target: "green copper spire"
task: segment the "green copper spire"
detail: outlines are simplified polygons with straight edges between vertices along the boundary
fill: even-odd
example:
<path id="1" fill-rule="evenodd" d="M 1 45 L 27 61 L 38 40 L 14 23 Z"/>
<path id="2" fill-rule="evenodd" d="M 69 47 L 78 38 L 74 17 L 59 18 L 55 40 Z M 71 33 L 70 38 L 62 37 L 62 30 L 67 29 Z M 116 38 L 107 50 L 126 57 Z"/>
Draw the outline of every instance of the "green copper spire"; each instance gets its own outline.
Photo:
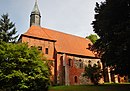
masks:
<path id="1" fill-rule="evenodd" d="M 35 4 L 30 16 L 30 26 L 35 25 L 36 26 L 40 26 L 41 17 L 40 12 L 38 7 L 37 0 L 35 0 Z"/>
<path id="2" fill-rule="evenodd" d="M 35 0 L 35 4 L 33 9 L 31 13 L 32 14 L 39 14 L 40 16 L 40 12 L 38 7 L 37 0 Z"/>

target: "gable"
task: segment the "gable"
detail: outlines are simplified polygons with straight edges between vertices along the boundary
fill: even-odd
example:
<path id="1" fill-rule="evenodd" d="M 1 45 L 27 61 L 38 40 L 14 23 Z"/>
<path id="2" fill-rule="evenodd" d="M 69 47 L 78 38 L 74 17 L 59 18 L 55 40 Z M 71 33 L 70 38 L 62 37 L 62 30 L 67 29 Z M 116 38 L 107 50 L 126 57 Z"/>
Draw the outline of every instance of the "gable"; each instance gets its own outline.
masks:
<path id="1" fill-rule="evenodd" d="M 34 36 L 40 38 L 52 40 L 56 40 L 55 45 L 56 50 L 57 52 L 66 53 L 74 54 L 79 55 L 88 56 L 95 57 L 93 53 L 89 50 L 87 49 L 88 47 L 89 42 L 91 44 L 92 44 L 90 40 L 88 39 L 87 39 L 80 37 L 69 34 L 68 34 L 61 32 L 45 28 L 44 28 L 37 26 L 31 26 L 27 32 L 22 35 Z"/>

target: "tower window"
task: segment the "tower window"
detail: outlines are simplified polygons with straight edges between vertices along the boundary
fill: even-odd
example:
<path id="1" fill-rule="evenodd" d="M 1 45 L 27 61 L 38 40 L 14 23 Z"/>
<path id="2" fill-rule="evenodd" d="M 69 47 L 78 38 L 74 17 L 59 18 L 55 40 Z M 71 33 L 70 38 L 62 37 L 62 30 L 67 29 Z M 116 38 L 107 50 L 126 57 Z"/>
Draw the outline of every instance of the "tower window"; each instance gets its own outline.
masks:
<path id="1" fill-rule="evenodd" d="M 48 54 L 48 48 L 45 48 L 45 54 Z"/>

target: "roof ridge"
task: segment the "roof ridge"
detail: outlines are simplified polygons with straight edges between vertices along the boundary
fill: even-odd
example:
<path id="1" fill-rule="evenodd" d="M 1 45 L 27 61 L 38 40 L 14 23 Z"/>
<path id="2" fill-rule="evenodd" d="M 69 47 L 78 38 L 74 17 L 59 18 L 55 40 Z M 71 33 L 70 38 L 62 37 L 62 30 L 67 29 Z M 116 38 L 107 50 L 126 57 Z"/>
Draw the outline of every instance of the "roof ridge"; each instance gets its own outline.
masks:
<path id="1" fill-rule="evenodd" d="M 57 52 L 60 52 L 69 53 L 82 55 L 89 56 L 94 56 L 94 54 L 89 50 L 85 48 L 87 48 L 89 43 L 90 43 L 92 42 L 88 39 L 87 41 L 85 38 L 78 36 L 70 34 L 55 30 L 41 27 L 42 26 L 33 26 L 35 25 L 31 26 L 31 28 L 29 28 L 28 32 L 24 34 L 27 35 L 36 38 L 36 37 L 40 39 L 44 39 L 54 41 L 56 43 L 55 46 Z M 38 34 L 37 31 L 37 30 L 39 30 Z"/>
<path id="2" fill-rule="evenodd" d="M 40 28 L 46 29 L 51 31 L 55 31 L 60 33 L 72 36 L 84 39 L 86 39 L 86 38 L 79 36 L 67 33 L 61 32 L 63 31 L 59 31 L 52 29 L 50 29 L 43 27 Z"/>

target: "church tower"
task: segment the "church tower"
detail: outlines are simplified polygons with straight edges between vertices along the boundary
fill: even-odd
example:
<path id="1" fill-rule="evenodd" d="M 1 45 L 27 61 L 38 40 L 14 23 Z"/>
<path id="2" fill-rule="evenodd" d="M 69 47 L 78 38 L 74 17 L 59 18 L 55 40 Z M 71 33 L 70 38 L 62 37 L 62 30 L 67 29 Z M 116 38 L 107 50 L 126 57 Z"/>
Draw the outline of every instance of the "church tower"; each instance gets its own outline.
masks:
<path id="1" fill-rule="evenodd" d="M 38 7 L 37 0 L 35 2 L 35 4 L 30 16 L 30 28 L 32 25 L 39 26 L 40 26 L 41 17 L 40 12 Z"/>

